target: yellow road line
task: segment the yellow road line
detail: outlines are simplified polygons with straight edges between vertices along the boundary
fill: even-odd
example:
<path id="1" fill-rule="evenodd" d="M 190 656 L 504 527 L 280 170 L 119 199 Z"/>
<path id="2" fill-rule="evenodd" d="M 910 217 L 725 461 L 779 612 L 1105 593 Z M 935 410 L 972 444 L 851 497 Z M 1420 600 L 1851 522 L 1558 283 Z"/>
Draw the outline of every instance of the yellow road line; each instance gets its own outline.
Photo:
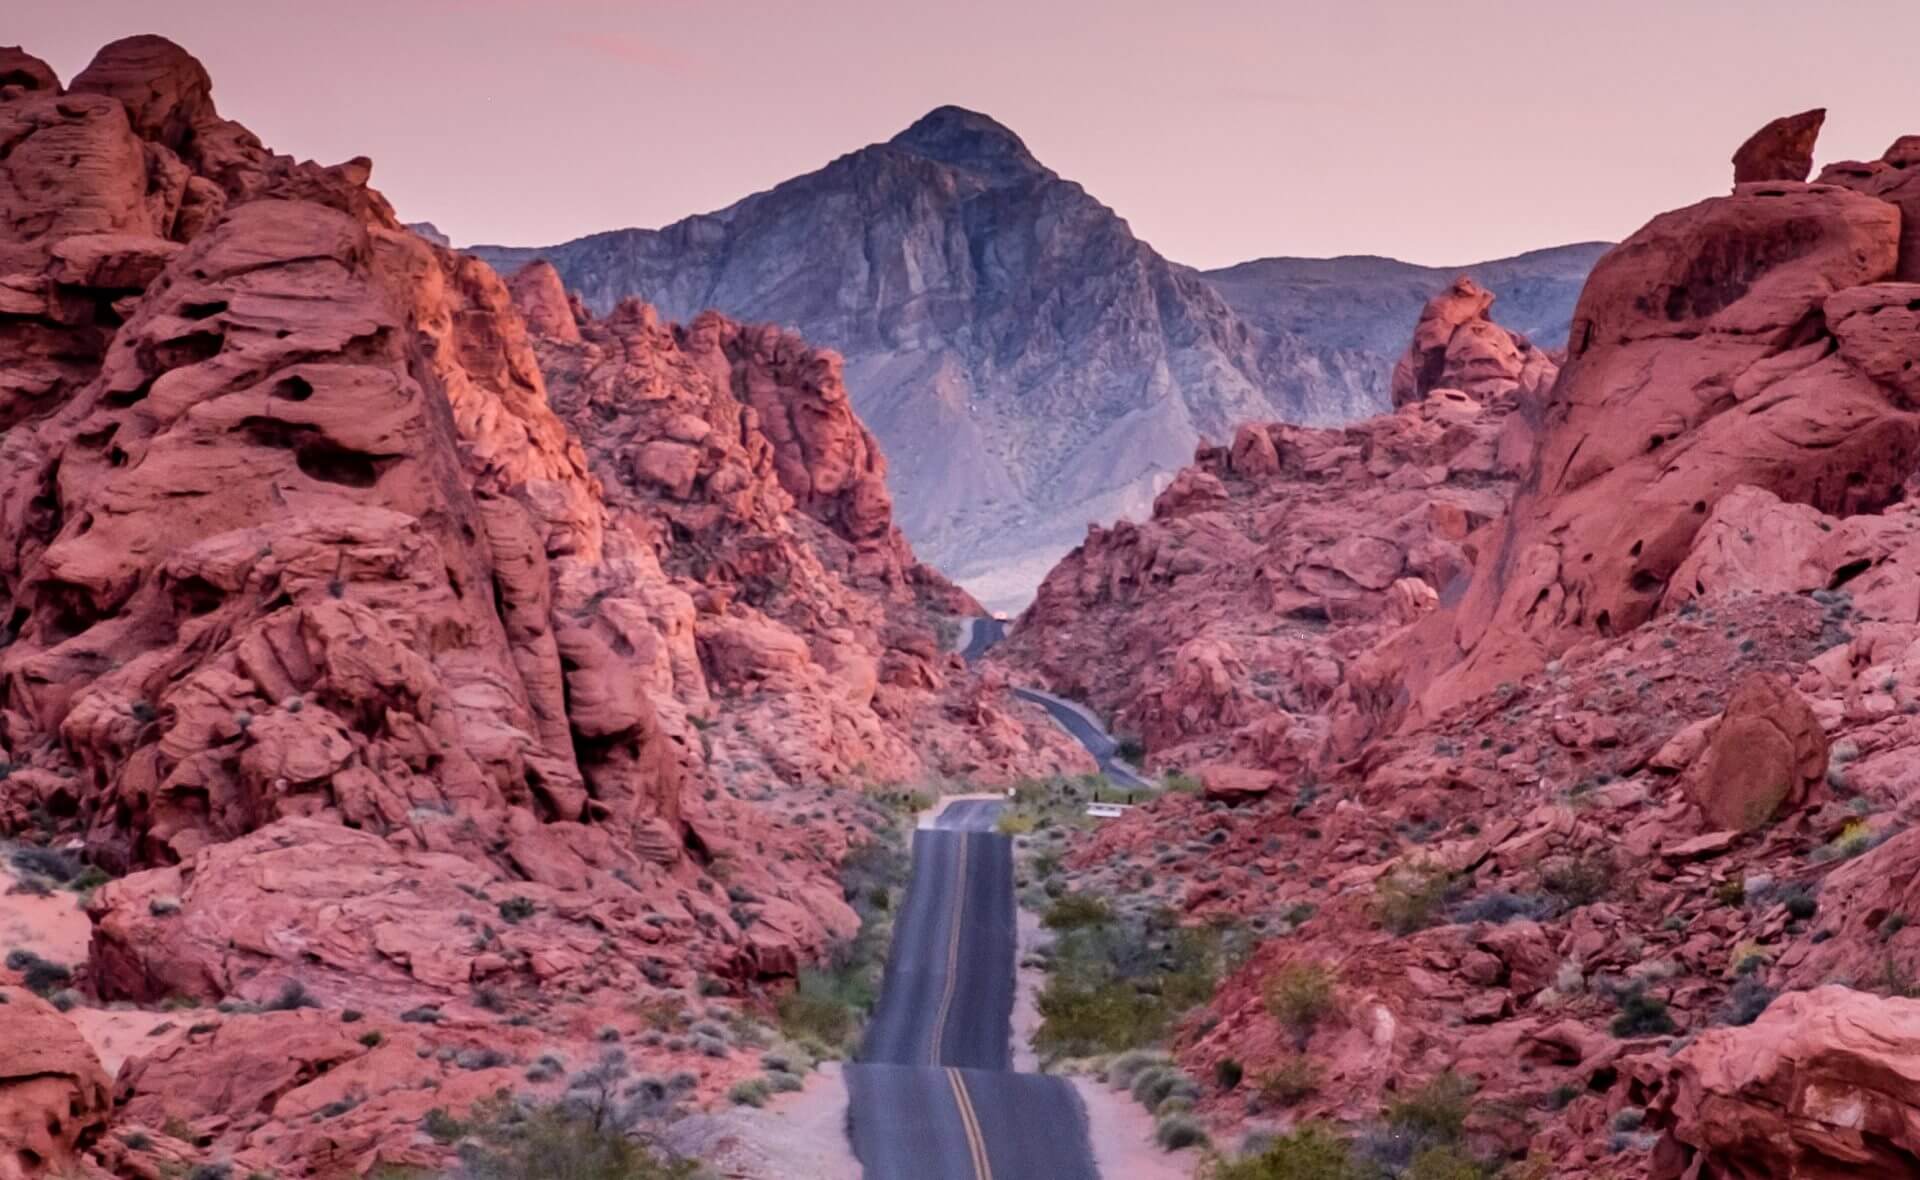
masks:
<path id="1" fill-rule="evenodd" d="M 950 919 L 951 933 L 947 966 L 943 994 L 934 1019 L 929 1047 L 929 1065 L 939 1065 L 944 1032 L 957 984 L 967 868 L 967 837 L 961 832 L 957 844 L 955 878 L 952 887 L 953 904 Z"/>
<path id="2" fill-rule="evenodd" d="M 947 1072 L 968 1142 L 976 1180 L 993 1180 L 993 1174 L 984 1137 L 963 1078 L 958 1069 L 948 1067 Z"/>

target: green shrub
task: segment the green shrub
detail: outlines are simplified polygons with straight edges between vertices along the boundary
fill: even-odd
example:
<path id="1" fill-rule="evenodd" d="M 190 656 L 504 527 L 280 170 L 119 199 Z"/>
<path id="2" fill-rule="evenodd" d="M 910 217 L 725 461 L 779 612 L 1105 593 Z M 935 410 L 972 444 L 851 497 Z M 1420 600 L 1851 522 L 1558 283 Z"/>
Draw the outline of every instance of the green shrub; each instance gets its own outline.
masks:
<path id="1" fill-rule="evenodd" d="M 1260 1079 L 1260 1089 L 1264 1096 L 1282 1105 L 1290 1105 L 1317 1091 L 1321 1082 L 1321 1069 L 1315 1061 L 1302 1053 L 1284 1059 Z"/>
<path id="2" fill-rule="evenodd" d="M 757 1108 L 763 1106 L 771 1096 L 772 1088 L 769 1082 L 763 1078 L 754 1078 L 736 1083 L 729 1091 L 729 1100 L 736 1105 L 744 1105 Z"/>
<path id="3" fill-rule="evenodd" d="M 68 987 L 72 979 L 71 971 L 61 964 L 45 959 L 31 951 L 21 948 L 9 952 L 4 961 L 7 968 L 21 974 L 23 985 L 37 994 L 45 996 Z"/>
<path id="4" fill-rule="evenodd" d="M 1447 1142 L 1457 1141 L 1463 1135 L 1475 1087 L 1471 1081 L 1451 1071 L 1445 1071 L 1406 1096 L 1391 1103 L 1386 1113 L 1387 1121 L 1393 1128 L 1410 1132 L 1425 1139 Z"/>
<path id="5" fill-rule="evenodd" d="M 1176 1113 L 1160 1119 L 1155 1127 L 1155 1140 L 1163 1150 L 1172 1151 L 1206 1144 L 1210 1139 L 1197 1120 L 1184 1113 Z"/>
<path id="6" fill-rule="evenodd" d="M 454 1118 L 442 1107 L 434 1107 L 427 1112 L 421 1123 L 422 1130 L 437 1142 L 444 1145 L 457 1142 L 469 1132 L 466 1124 Z"/>
<path id="7" fill-rule="evenodd" d="M 1366 1180 L 1346 1142 L 1323 1124 L 1307 1123 L 1274 1142 L 1257 1154 L 1216 1166 L 1209 1180 Z"/>
<path id="8" fill-rule="evenodd" d="M 1089 894 L 1070 893 L 1054 902 L 1043 916 L 1043 925 L 1052 930 L 1075 930 L 1108 924 L 1112 919 L 1111 909 L 1104 900 Z"/>
<path id="9" fill-rule="evenodd" d="M 536 911 L 535 903 L 529 898 L 522 896 L 516 896 L 498 904 L 498 911 L 502 920 L 510 924 L 516 924 L 533 916 Z"/>
<path id="10" fill-rule="evenodd" d="M 1266 1008 L 1277 1022 L 1303 1035 L 1308 1034 L 1334 1007 L 1336 977 L 1332 969 L 1318 962 L 1297 962 L 1288 964 L 1264 982 L 1263 991 Z"/>
<path id="11" fill-rule="evenodd" d="M 1082 1056 L 1119 1051 L 1160 1040 L 1169 1024 L 1169 1017 L 1159 998 L 1140 992 L 1127 982 L 1084 984 L 1059 974 L 1048 979 L 1037 1000 L 1043 1023 L 1033 1039 L 1037 1049 L 1055 1055 Z"/>
<path id="12" fill-rule="evenodd" d="M 1611 1028 L 1614 1035 L 1621 1038 L 1672 1034 L 1676 1027 L 1669 1014 L 1666 1002 L 1645 992 L 1643 985 L 1636 984 L 1618 994 L 1619 1011 L 1612 1023 Z"/>
<path id="13" fill-rule="evenodd" d="M 461 1145 L 462 1180 L 689 1180 L 696 1172 L 694 1163 L 666 1163 L 603 1119 L 553 1107 L 530 1109 L 503 1097 L 485 1105 L 468 1127 L 474 1141 Z"/>
<path id="14" fill-rule="evenodd" d="M 1423 1149 L 1415 1155 L 1410 1166 L 1401 1176 L 1401 1180 L 1485 1180 L 1487 1173 L 1480 1163 L 1453 1145 L 1437 1145 Z"/>
<path id="15" fill-rule="evenodd" d="M 1434 925 L 1439 920 L 1453 882 L 1451 874 L 1443 867 L 1435 864 L 1410 864 L 1399 867 L 1380 879 L 1376 886 L 1373 904 L 1375 916 L 1387 930 L 1399 935 L 1407 935 Z"/>

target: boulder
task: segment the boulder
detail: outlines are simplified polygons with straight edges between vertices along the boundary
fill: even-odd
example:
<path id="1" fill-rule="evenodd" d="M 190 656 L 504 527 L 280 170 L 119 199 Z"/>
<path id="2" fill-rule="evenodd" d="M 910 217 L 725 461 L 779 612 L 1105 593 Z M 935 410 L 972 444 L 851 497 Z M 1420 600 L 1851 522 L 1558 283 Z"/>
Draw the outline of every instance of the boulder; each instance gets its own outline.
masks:
<path id="1" fill-rule="evenodd" d="M 112 1110 L 109 1081 L 96 1055 L 71 1022 L 52 1006 L 25 989 L 0 987 L 0 1180 L 32 1180 L 78 1174 L 85 1151 L 104 1136 Z"/>
<path id="2" fill-rule="evenodd" d="M 1825 118 L 1825 109 L 1814 109 L 1794 115 L 1776 118 L 1761 128 L 1740 145 L 1732 157 L 1735 184 L 1777 181 L 1805 181 L 1811 173 L 1814 147 Z"/>
<path id="3" fill-rule="evenodd" d="M 1747 1027 L 1708 1028 L 1665 1064 L 1658 1094 L 1648 1113 L 1647 1126 L 1662 1133 L 1648 1167 L 1652 1180 L 1839 1180 L 1843 1177 L 1902 1177 L 1915 1175 L 1920 1142 L 1920 1001 L 1888 998 L 1832 984 L 1782 996 Z"/>
<path id="4" fill-rule="evenodd" d="M 1783 810 L 1802 808 L 1821 784 L 1827 768 L 1828 742 L 1809 704 L 1782 674 L 1753 672 L 1736 685 L 1725 711 L 1707 735 L 1704 748 L 1681 778 L 1683 789 L 1714 829 L 1746 831 L 1765 825 Z"/>

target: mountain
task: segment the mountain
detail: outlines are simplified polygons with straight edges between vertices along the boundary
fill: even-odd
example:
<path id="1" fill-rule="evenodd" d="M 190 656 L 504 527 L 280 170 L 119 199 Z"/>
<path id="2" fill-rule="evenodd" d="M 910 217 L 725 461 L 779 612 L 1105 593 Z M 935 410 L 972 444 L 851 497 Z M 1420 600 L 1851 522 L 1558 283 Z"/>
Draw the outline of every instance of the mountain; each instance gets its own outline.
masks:
<path id="1" fill-rule="evenodd" d="M 1333 424 L 1378 409 L 1385 400 L 1372 358 L 1249 324 L 1199 273 L 1170 263 L 1132 233 L 1125 221 L 1078 186 L 1044 167 L 1013 132 L 982 114 L 942 106 L 886 143 L 871 145 L 716 213 L 692 217 L 658 230 L 624 229 L 538 249 L 475 246 L 473 252 L 505 270 L 544 257 L 595 312 L 606 313 L 621 297 L 638 296 L 678 320 L 712 307 L 736 318 L 785 324 L 845 355 L 847 387 L 890 459 L 902 526 L 921 554 L 994 606 L 1018 605 L 1090 522 L 1140 513 L 1203 439 L 1223 439 L 1242 420 L 1276 418 Z"/>
<path id="2" fill-rule="evenodd" d="M 1426 267 L 1378 256 L 1347 256 L 1324 259 L 1281 257 L 1261 259 L 1201 274 L 1247 323 L 1266 332 L 1294 334 L 1323 347 L 1351 350 L 1371 357 L 1383 391 L 1392 362 L 1413 330 L 1426 300 L 1463 274 L 1499 294 L 1491 319 L 1546 349 L 1564 348 L 1574 307 L 1589 270 L 1610 245 L 1603 242 L 1587 242 L 1533 251 L 1508 258 L 1453 267 Z"/>

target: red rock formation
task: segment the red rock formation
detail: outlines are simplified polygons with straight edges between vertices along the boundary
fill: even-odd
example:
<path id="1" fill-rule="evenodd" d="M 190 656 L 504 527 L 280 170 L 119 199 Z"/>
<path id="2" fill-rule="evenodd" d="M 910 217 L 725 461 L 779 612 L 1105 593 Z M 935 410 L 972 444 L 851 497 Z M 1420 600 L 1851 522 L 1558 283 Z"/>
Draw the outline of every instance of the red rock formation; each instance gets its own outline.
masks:
<path id="1" fill-rule="evenodd" d="M 933 776 L 976 776 L 994 780 L 1092 767 L 1047 719 L 999 691 L 974 683 L 937 636 L 938 621 L 985 611 L 914 556 L 893 520 L 883 457 L 848 402 L 838 358 L 775 328 L 742 326 L 710 312 L 683 326 L 666 324 L 645 304 L 626 300 L 603 322 L 574 312 L 550 267 L 534 262 L 512 280 L 530 322 L 555 329 L 534 339 L 559 412 L 578 430 L 610 502 L 635 531 L 648 535 L 665 568 L 698 604 L 690 629 L 698 651 L 696 711 L 729 721 L 707 735 L 716 757 L 737 769 L 760 768 L 785 781 L 913 781 Z"/>
<path id="2" fill-rule="evenodd" d="M 1407 352 L 1395 366 L 1390 387 L 1395 408 L 1424 399 L 1438 389 L 1455 389 L 1481 402 L 1516 393 L 1528 401 L 1543 395 L 1558 373 L 1555 363 L 1527 340 L 1493 323 L 1487 315 L 1495 296 L 1464 275 L 1426 304 Z"/>
<path id="3" fill-rule="evenodd" d="M 557 410 L 513 295 L 488 267 L 401 229 L 359 160 L 328 168 L 275 155 L 217 112 L 201 65 L 167 40 L 141 36 L 107 46 L 68 91 L 26 54 L 0 53 L 0 831 L 52 824 L 120 878 L 92 894 L 93 948 L 80 976 L 101 999 L 262 1005 L 296 985 L 322 1004 L 383 1019 L 424 1004 L 499 1034 L 494 1008 L 626 1013 L 637 998 L 776 985 L 855 927 L 833 869 L 876 816 L 867 803 L 807 791 L 767 798 L 744 760 L 716 776 L 707 752 L 781 741 L 818 782 L 872 759 L 872 776 L 1070 767 L 1066 739 L 963 674 L 935 637 L 933 617 L 973 605 L 914 560 L 892 525 L 878 452 L 847 406 L 834 361 L 779 333 L 706 322 L 683 347 L 663 328 L 632 352 L 583 341 L 573 309 L 522 283 L 544 349 L 591 353 L 578 371 L 559 363 Z M 288 1018 L 286 1035 L 186 1036 L 128 1064 L 123 1107 L 179 1114 L 234 1158 L 290 1175 L 434 1164 L 442 1150 L 416 1143 L 420 1107 L 480 1097 L 480 1073 L 443 1087 L 435 1067 L 366 1066 L 357 1034 Z M 98 1136 L 105 1107 L 82 1094 L 42 1154 L 61 1161 L 79 1144 L 125 1174 L 152 1175 L 153 1162 Z M 334 1075 L 372 1071 L 406 1093 L 309 1132 L 313 1107 L 342 1098 Z M 616 473 L 580 443 L 606 410 L 635 414 Z M 75 1068 L 14 1088 L 25 1115 L 91 1077 Z M 795 580 L 778 607 L 734 606 L 776 575 Z M 728 717 L 737 682 L 782 684 Z M 25 1002 L 0 1007 L 0 1025 L 40 1016 Z M 197 1152 L 151 1126 L 158 1151 Z M 422 1029 L 421 1053 L 456 1051 Z M 702 1064 L 703 1086 L 736 1079 Z M 587 1042 L 591 1026 L 552 1034 Z"/>
<path id="4" fill-rule="evenodd" d="M 1913 1173 L 1920 1100 L 1897 1063 L 1920 956 L 1911 766 L 1920 747 L 1919 420 L 1909 364 L 1920 344 L 1904 199 L 1914 152 L 1904 139 L 1873 165 L 1833 165 L 1820 184 L 1770 180 L 1659 218 L 1600 262 L 1582 298 L 1567 366 L 1546 400 L 1483 407 L 1436 375 L 1428 398 L 1345 433 L 1364 447 L 1345 465 L 1313 462 L 1299 435 L 1252 426 L 1175 478 L 1149 522 L 1100 530 L 1056 571 L 1004 654 L 1010 666 L 1079 689 L 1201 780 L 1209 796 L 1168 798 L 1103 826 L 1068 854 L 1071 884 L 1271 935 L 1174 1040 L 1190 1075 L 1211 1078 L 1227 1059 L 1255 1080 L 1305 1051 L 1322 1071 L 1318 1089 L 1263 1117 L 1372 1120 L 1388 1095 L 1451 1067 L 1478 1086 L 1468 1137 L 1480 1152 L 1543 1154 L 1554 1177 L 1849 1175 Z M 1334 1014 L 1306 1034 L 1277 1025 L 1262 992 L 1279 971 L 1305 961 L 1335 972 Z M 1231 570 L 1268 570 L 1305 540 L 1343 581 L 1290 574 L 1293 595 L 1319 591 L 1315 631 L 1285 613 L 1296 596 L 1258 602 Z M 1198 1112 L 1226 1135 L 1249 1108 L 1245 1091 L 1204 1095 Z M 1458 290 L 1439 300 L 1423 328 L 1453 341 L 1447 317 L 1482 300 Z M 1117 647 L 1116 675 L 1073 671 L 1072 648 Z M 1487 500 L 1464 522 L 1441 497 L 1471 489 Z M 1421 568 L 1412 556 L 1453 537 L 1452 562 Z M 1283 698 L 1322 694 L 1305 707 L 1259 708 L 1261 690 Z M 1272 654 L 1280 638 L 1322 659 L 1284 664 Z M 1410 376 L 1439 351 L 1430 339 L 1409 351 Z M 1632 1131 L 1645 1107 L 1666 1141 Z M 1423 546 L 1391 545 L 1417 520 Z"/>
<path id="5" fill-rule="evenodd" d="M 1912 1062 L 1920 1049 L 1920 1002 L 1879 998 L 1843 987 L 1829 986 L 1782 997 L 1749 1027 L 1709 1030 L 1673 1058 L 1651 1117 L 1664 1134 L 1652 1157 L 1649 1175 L 1655 1180 L 1744 1180 L 1749 1177 L 1826 1178 L 1911 1175 L 1920 1156 L 1920 1139 L 1913 1116 L 1920 1103 L 1920 1082 L 1913 1077 Z"/>
<path id="6" fill-rule="evenodd" d="M 102 1140 L 110 1115 L 109 1081 L 94 1053 L 64 1016 L 34 994 L 19 988 L 0 988 L 0 1180 L 23 1180 L 48 1174 L 66 1174 L 79 1169 L 84 1152 Z"/>
<path id="7" fill-rule="evenodd" d="M 1464 280 L 1432 302 L 1404 368 L 1411 400 L 1396 413 L 1337 431 L 1278 424 L 1242 426 L 1228 448 L 1204 447 L 1158 498 L 1151 520 L 1090 529 L 1087 541 L 1052 571 L 999 657 L 1112 716 L 1116 729 L 1143 740 L 1155 765 L 1189 766 L 1251 756 L 1258 766 L 1295 772 L 1314 759 L 1329 730 L 1327 711 L 1363 652 L 1384 636 L 1423 616 L 1475 560 L 1473 533 L 1503 512 L 1507 488 L 1524 462 L 1528 426 L 1516 408 L 1552 382 L 1552 362 L 1484 318 L 1492 296 Z M 1488 372 L 1476 342 L 1498 338 L 1527 366 Z M 1346 721 L 1336 716 L 1331 725 L 1338 746 Z"/>
<path id="8" fill-rule="evenodd" d="M 1776 118 L 1757 131 L 1737 149 L 1732 158 L 1735 185 L 1754 182 L 1805 181 L 1811 173 L 1814 147 L 1826 114 L 1825 109 L 1814 109 L 1795 115 Z"/>

